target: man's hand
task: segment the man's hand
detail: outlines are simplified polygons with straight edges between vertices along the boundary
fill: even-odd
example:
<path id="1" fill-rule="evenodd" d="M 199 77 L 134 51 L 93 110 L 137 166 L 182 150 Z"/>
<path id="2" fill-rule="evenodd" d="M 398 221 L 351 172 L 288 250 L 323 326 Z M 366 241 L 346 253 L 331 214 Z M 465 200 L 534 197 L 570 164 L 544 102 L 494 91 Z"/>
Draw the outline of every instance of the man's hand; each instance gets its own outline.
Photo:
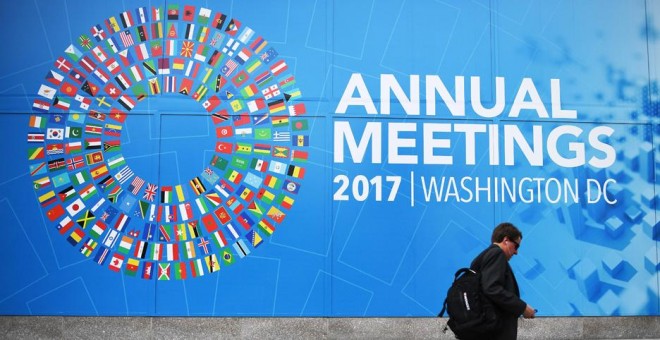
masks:
<path id="1" fill-rule="evenodd" d="M 534 318 L 535 316 L 536 310 L 532 307 L 529 305 L 527 305 L 523 313 L 523 317 L 529 319 Z"/>

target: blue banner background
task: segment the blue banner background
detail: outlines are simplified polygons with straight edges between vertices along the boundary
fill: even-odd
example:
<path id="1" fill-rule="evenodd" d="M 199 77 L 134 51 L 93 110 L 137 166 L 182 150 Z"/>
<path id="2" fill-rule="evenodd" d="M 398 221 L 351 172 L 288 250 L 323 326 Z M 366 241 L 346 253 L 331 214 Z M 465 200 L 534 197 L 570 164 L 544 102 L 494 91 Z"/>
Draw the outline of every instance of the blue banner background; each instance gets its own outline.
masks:
<path id="1" fill-rule="evenodd" d="M 38 199 L 45 191 L 35 190 L 27 153 L 34 144 L 25 142 L 31 116 L 35 116 L 34 101 L 43 99 L 38 90 L 69 44 L 81 49 L 78 37 L 110 17 L 142 7 L 166 9 L 174 3 L 159 1 L 111 2 L 62 0 L 6 3 L 2 16 L 5 49 L 0 66 L 0 104 L 4 165 L 0 171 L 0 215 L 3 219 L 0 253 L 4 268 L 0 284 L 0 313 L 9 315 L 344 316 L 436 316 L 456 269 L 466 266 L 490 241 L 491 229 L 501 221 L 512 221 L 525 235 L 519 255 L 510 260 L 525 300 L 546 316 L 658 315 L 660 311 L 658 185 L 658 75 L 660 1 L 601 2 L 597 1 L 347 1 L 189 1 L 178 4 L 195 6 L 195 21 L 200 7 L 220 12 L 250 28 L 276 49 L 303 95 L 287 104 L 305 103 L 308 160 L 300 164 L 306 171 L 301 183 L 293 205 L 275 229 L 262 243 L 243 259 L 236 256 L 233 265 L 220 264 L 220 272 L 193 278 L 189 267 L 186 279 L 159 280 L 128 276 L 124 266 L 118 274 L 92 261 L 101 245 L 88 258 L 57 232 Z M 608 142 L 616 150 L 616 162 L 605 170 L 587 166 L 563 168 L 553 163 L 544 149 L 544 166 L 530 166 L 517 151 L 515 166 L 488 166 L 488 140 L 477 138 L 476 165 L 465 165 L 464 138 L 459 133 L 450 137 L 454 165 L 398 164 L 387 163 L 387 132 L 392 123 L 413 123 L 418 129 L 401 135 L 418 140 L 416 146 L 401 153 L 422 156 L 423 124 L 515 124 L 530 139 L 532 124 L 548 129 L 568 123 L 588 131 L 604 124 L 615 130 Z M 216 153 L 217 127 L 199 101 L 162 90 L 160 94 L 149 94 L 129 112 L 121 130 L 121 154 L 136 174 L 159 187 L 183 183 L 187 197 L 196 197 L 187 182 L 204 171 Z M 421 178 L 442 177 L 539 177 L 573 181 L 616 179 L 618 185 L 607 192 L 619 200 L 617 204 L 585 204 L 585 191 L 580 191 L 581 203 L 437 202 L 424 200 Z M 482 102 L 487 108 L 495 104 L 495 77 L 506 79 L 505 112 L 509 111 L 523 78 L 531 78 L 545 106 L 550 110 L 550 79 L 560 79 L 562 108 L 577 110 L 578 120 L 542 119 L 532 110 L 522 110 L 520 117 L 481 118 L 472 112 L 469 77 L 480 77 Z M 390 115 L 367 114 L 362 106 L 350 107 L 346 114 L 335 113 L 350 77 L 360 73 L 379 112 L 381 74 L 392 74 L 407 94 L 411 75 L 420 75 L 421 115 L 409 116 L 393 95 Z M 383 163 L 370 162 L 370 148 L 363 162 L 354 162 L 344 145 L 344 161 L 335 161 L 335 123 L 348 121 L 357 140 L 369 122 L 382 126 Z M 424 75 L 439 75 L 451 94 L 455 93 L 454 76 L 465 77 L 466 117 L 454 118 L 438 97 L 436 116 L 425 115 Z M 395 200 L 376 201 L 373 185 L 367 200 L 337 200 L 338 177 L 375 179 L 381 176 L 385 199 L 394 185 L 384 177 L 397 175 L 402 180 Z M 222 98 L 222 107 L 229 107 L 229 98 Z M 107 113 L 109 108 L 97 105 L 96 110 Z M 186 39 L 178 37 L 177 52 Z M 158 74 L 159 83 L 164 87 L 164 74 Z"/>

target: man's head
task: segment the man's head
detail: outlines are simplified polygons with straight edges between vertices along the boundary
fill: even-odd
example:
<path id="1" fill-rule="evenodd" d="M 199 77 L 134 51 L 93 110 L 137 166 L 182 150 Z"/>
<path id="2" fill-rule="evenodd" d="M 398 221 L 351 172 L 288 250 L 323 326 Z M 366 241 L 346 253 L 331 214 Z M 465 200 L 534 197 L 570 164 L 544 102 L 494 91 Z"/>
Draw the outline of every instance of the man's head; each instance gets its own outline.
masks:
<path id="1" fill-rule="evenodd" d="M 496 226 L 492 234 L 491 238 L 491 242 L 498 245 L 504 252 L 508 259 L 517 254 L 518 249 L 522 240 L 522 234 L 519 229 L 512 224 L 508 222 L 504 222 Z"/>

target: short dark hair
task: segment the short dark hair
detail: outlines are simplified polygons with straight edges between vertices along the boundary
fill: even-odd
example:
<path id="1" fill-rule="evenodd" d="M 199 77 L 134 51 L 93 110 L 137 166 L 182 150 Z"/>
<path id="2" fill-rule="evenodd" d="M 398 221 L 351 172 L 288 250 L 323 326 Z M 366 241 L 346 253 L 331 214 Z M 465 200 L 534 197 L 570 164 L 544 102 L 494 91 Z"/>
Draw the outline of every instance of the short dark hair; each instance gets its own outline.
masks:
<path id="1" fill-rule="evenodd" d="M 511 223 L 507 222 L 503 222 L 496 226 L 492 234 L 491 238 L 491 242 L 496 243 L 502 242 L 506 236 L 510 241 L 515 241 L 519 238 L 522 239 L 522 232 L 515 226 Z"/>

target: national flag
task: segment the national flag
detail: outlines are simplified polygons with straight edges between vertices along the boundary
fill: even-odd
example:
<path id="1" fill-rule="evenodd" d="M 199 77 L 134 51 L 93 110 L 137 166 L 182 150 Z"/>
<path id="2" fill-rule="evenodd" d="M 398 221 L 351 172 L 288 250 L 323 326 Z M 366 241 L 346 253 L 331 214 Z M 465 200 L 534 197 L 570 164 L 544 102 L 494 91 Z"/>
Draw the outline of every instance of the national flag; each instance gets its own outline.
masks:
<path id="1" fill-rule="evenodd" d="M 161 198 L 160 202 L 166 204 L 172 203 L 173 194 L 172 193 L 172 187 L 170 186 L 163 186 L 161 189 Z"/>
<path id="2" fill-rule="evenodd" d="M 141 68 L 136 65 L 132 65 L 129 70 L 133 80 L 136 82 L 139 82 L 143 80 L 144 79 L 144 75 Z"/>
<path id="3" fill-rule="evenodd" d="M 212 24 L 212 26 L 219 30 L 223 28 L 225 20 L 226 20 L 226 15 L 223 14 L 219 12 L 217 12 L 211 24 Z"/>
<path id="4" fill-rule="evenodd" d="M 271 192 L 267 190 L 264 188 L 260 188 L 259 192 L 258 192 L 256 198 L 267 204 L 271 204 L 275 198 L 275 195 Z"/>
<path id="5" fill-rule="evenodd" d="M 261 62 L 260 60 L 255 58 L 256 59 L 249 60 L 246 66 L 245 65 L 245 70 L 249 73 L 251 73 L 255 71 L 261 66 Z"/>
<path id="6" fill-rule="evenodd" d="M 230 38 L 222 49 L 222 53 L 232 57 L 240 45 L 240 43 L 234 39 Z M 243 64 L 242 59 L 240 59 L 236 61 L 242 65 Z"/>
<path id="7" fill-rule="evenodd" d="M 101 25 L 99 24 L 96 25 L 90 28 L 90 32 L 95 39 L 95 40 L 99 42 L 105 39 L 106 38 L 106 34 Z"/>
<path id="8" fill-rule="evenodd" d="M 248 110 L 252 113 L 253 113 L 262 109 L 266 107 L 265 101 L 261 98 L 257 98 L 257 99 L 249 101 L 247 103 Z"/>
<path id="9" fill-rule="evenodd" d="M 179 204 L 179 211 L 181 216 L 180 220 L 185 221 L 186 221 L 192 218 L 193 216 L 192 208 L 190 203 L 186 202 L 186 203 Z"/>
<path id="10" fill-rule="evenodd" d="M 42 129 L 46 127 L 46 121 L 42 116 L 32 115 L 29 119 L 29 126 L 34 128 L 38 128 Z"/>
<path id="11" fill-rule="evenodd" d="M 46 213 L 47 218 L 52 222 L 59 218 L 60 217 L 65 214 L 64 210 L 61 205 L 58 204 L 53 207 L 49 209 Z M 51 199 L 54 201 L 52 202 L 56 201 L 55 197 L 54 192 L 51 191 Z M 60 228 L 58 225 L 58 229 Z M 73 222 L 70 223 L 73 224 Z"/>
<path id="12" fill-rule="evenodd" d="M 169 243 L 165 245 L 166 260 L 169 261 L 178 261 L 179 259 L 179 247 L 178 243 Z"/>
<path id="13" fill-rule="evenodd" d="M 180 94 L 187 95 L 191 92 L 191 88 L 193 84 L 193 80 L 189 78 L 183 78 L 182 80 L 178 91 Z"/>
<path id="14" fill-rule="evenodd" d="M 55 61 L 54 66 L 55 66 L 60 70 L 67 73 L 71 70 L 72 66 L 71 62 L 66 59 L 62 57 L 60 57 Z"/>
<path id="15" fill-rule="evenodd" d="M 125 258 L 124 256 L 118 253 L 114 253 L 109 264 L 109 269 L 118 273 L 123 265 Z"/>
<path id="16" fill-rule="evenodd" d="M 46 176 L 39 179 L 34 180 L 33 183 L 34 189 L 37 190 L 45 188 L 51 185 L 51 182 L 50 177 Z"/>
<path id="17" fill-rule="evenodd" d="M 55 88 L 45 85 L 41 84 L 37 94 L 45 98 L 49 99 L 53 99 L 57 91 Z"/>
<path id="18" fill-rule="evenodd" d="M 174 76 L 165 76 L 164 79 L 164 92 L 167 93 L 172 93 L 176 92 L 176 88 L 177 86 L 176 81 L 176 77 Z"/>
<path id="19" fill-rule="evenodd" d="M 292 105 L 288 107 L 289 112 L 290 116 L 298 116 L 306 113 L 306 109 L 304 103 L 300 103 L 298 104 Z"/>
<path id="20" fill-rule="evenodd" d="M 207 256 L 204 258 L 206 265 L 206 267 L 209 273 L 212 273 L 220 270 L 220 266 L 216 256 L 215 254 L 210 254 L 212 255 Z"/>
<path id="21" fill-rule="evenodd" d="M 178 20 L 179 14 L 179 5 L 177 4 L 168 4 L 167 11 L 167 19 L 170 20 Z"/>
<path id="22" fill-rule="evenodd" d="M 178 28 L 178 23 L 176 22 L 168 22 L 167 33 L 167 38 L 170 39 L 177 39 L 178 37 L 178 32 L 177 34 Z"/>
<path id="23" fill-rule="evenodd" d="M 291 209 L 295 201 L 294 199 L 282 193 L 283 194 L 279 194 L 276 200 L 276 203 L 283 207 L 287 209 Z"/>
<path id="24" fill-rule="evenodd" d="M 129 66 L 134 63 L 134 58 L 132 54 L 128 48 L 118 53 L 119 59 L 120 62 L 125 66 Z"/>
<path id="25" fill-rule="evenodd" d="M 55 101 L 53 101 L 53 107 L 64 110 L 68 110 L 71 106 L 71 101 L 68 99 L 61 98 L 59 97 L 55 97 Z"/>
<path id="26" fill-rule="evenodd" d="M 208 214 L 203 216 L 201 220 L 207 232 L 211 232 L 218 229 L 218 226 L 215 220 L 211 214 Z"/>
<path id="27" fill-rule="evenodd" d="M 135 22 L 131 13 L 127 11 L 120 13 L 120 20 L 124 28 L 128 28 L 134 25 L 136 23 Z"/>
<path id="28" fill-rule="evenodd" d="M 159 79 L 157 78 L 152 78 L 148 80 L 149 84 L 150 93 L 153 95 L 159 94 L 161 92 L 160 88 Z"/>
<path id="29" fill-rule="evenodd" d="M 273 79 L 273 78 L 270 72 L 266 71 L 259 75 L 255 78 L 255 82 L 258 87 L 262 88 L 268 85 Z"/>
<path id="30" fill-rule="evenodd" d="M 238 66 L 238 64 L 235 60 L 231 59 L 229 59 L 223 66 L 220 71 L 223 75 L 228 76 L 230 76 L 233 72 Z"/>
<path id="31" fill-rule="evenodd" d="M 109 37 L 105 42 L 105 44 L 110 51 L 112 51 L 112 53 L 116 53 L 119 51 L 118 42 L 116 38 L 117 37 Z"/>
<path id="32" fill-rule="evenodd" d="M 103 142 L 103 151 L 107 153 L 120 151 L 120 149 L 121 145 L 119 140 L 108 140 Z"/>
<path id="33" fill-rule="evenodd" d="M 235 197 L 230 197 L 225 204 L 230 210 L 236 214 L 240 213 L 243 209 L 243 206 L 241 202 Z"/>
<path id="34" fill-rule="evenodd" d="M 196 49 L 194 54 L 193 59 L 203 62 L 207 61 L 206 60 L 209 49 L 208 46 L 207 46 L 203 44 L 199 44 Z"/>
<path id="35" fill-rule="evenodd" d="M 108 255 L 110 253 L 109 249 L 105 247 L 101 247 L 97 252 L 95 255 L 94 260 L 94 262 L 98 263 L 100 265 L 104 265 Z"/>
<path id="36" fill-rule="evenodd" d="M 293 144 L 291 145 L 300 147 L 303 146 L 309 146 L 309 136 L 307 135 L 293 135 L 292 142 Z"/>
<path id="37" fill-rule="evenodd" d="M 98 86 L 86 80 L 81 87 L 82 90 L 86 93 L 93 97 L 95 97 L 98 93 L 100 89 Z"/>
<path id="38" fill-rule="evenodd" d="M 47 206 L 57 201 L 54 191 L 50 191 L 45 193 L 39 196 L 38 199 L 43 208 L 44 207 Z"/>
<path id="39" fill-rule="evenodd" d="M 184 8 L 183 15 L 182 19 L 185 21 L 193 21 L 194 19 L 195 11 L 195 7 L 191 5 L 185 5 Z"/>
<path id="40" fill-rule="evenodd" d="M 225 208 L 221 206 L 213 212 L 223 225 L 224 224 L 228 223 L 231 219 L 231 217 L 228 213 Z M 211 215 L 206 215 L 209 216 Z"/>
<path id="41" fill-rule="evenodd" d="M 268 103 L 268 108 L 270 113 L 276 113 L 282 111 L 286 109 L 286 106 L 283 99 L 279 99 L 279 100 L 272 101 Z"/>
<path id="42" fill-rule="evenodd" d="M 250 253 L 250 251 L 248 247 L 243 240 L 244 239 L 240 239 L 235 243 L 234 242 L 233 247 L 240 258 L 244 258 L 246 256 Z"/>
<path id="43" fill-rule="evenodd" d="M 162 260 L 163 250 L 163 244 L 159 243 L 152 243 L 151 245 L 150 258 L 155 261 L 160 261 Z"/>
<path id="44" fill-rule="evenodd" d="M 153 276 L 156 265 L 152 262 L 145 261 L 144 264 L 142 271 L 142 279 L 144 279 L 151 280 L 152 276 Z"/>
<path id="45" fill-rule="evenodd" d="M 256 38 L 255 38 L 251 44 L 250 43 L 250 48 L 256 53 L 258 54 L 259 53 L 267 46 L 267 41 L 263 39 L 264 38 L 260 36 Z"/>
<path id="46" fill-rule="evenodd" d="M 82 56 L 82 52 L 72 45 L 69 45 L 65 50 L 64 52 L 69 58 L 75 62 L 79 62 L 78 61 Z"/>
<path id="47" fill-rule="evenodd" d="M 102 143 L 101 138 L 86 138 L 84 142 L 85 148 L 87 150 L 101 149 L 102 145 Z"/>
<path id="48" fill-rule="evenodd" d="M 92 54 L 96 60 L 100 62 L 104 62 L 107 58 L 108 56 L 101 45 L 96 45 L 92 50 Z"/>
<path id="49" fill-rule="evenodd" d="M 34 176 L 41 175 L 46 173 L 48 168 L 46 165 L 46 162 L 39 162 L 41 163 L 31 164 L 30 163 L 29 168 L 30 176 Z"/>
<path id="50" fill-rule="evenodd" d="M 261 54 L 259 58 L 267 64 L 274 60 L 278 55 L 277 51 L 273 48 L 272 47 L 267 50 L 267 51 L 262 54 Z"/>
<path id="51" fill-rule="evenodd" d="M 300 186 L 299 184 L 288 179 L 285 179 L 283 184 L 282 185 L 282 189 L 290 193 L 297 194 L 299 190 Z"/>
<path id="52" fill-rule="evenodd" d="M 204 84 L 200 84 L 197 89 L 192 96 L 193 99 L 199 102 L 205 95 L 208 90 L 208 89 Z"/>
<path id="53" fill-rule="evenodd" d="M 85 204 L 83 202 L 80 198 L 78 198 L 67 206 L 66 209 L 69 213 L 71 217 L 75 217 L 79 212 L 85 208 Z"/>
<path id="54" fill-rule="evenodd" d="M 249 27 L 245 27 L 244 29 L 238 37 L 237 39 L 242 43 L 247 45 L 248 41 L 252 38 L 255 32 L 250 28 Z"/>
<path id="55" fill-rule="evenodd" d="M 162 22 L 158 22 L 156 23 L 152 23 L 151 26 L 151 33 L 152 31 L 151 39 L 162 39 L 163 37 L 163 26 Z"/>
<path id="56" fill-rule="evenodd" d="M 119 213 L 119 218 L 118 216 L 116 223 L 115 221 L 114 229 L 115 229 L 121 232 L 129 223 L 130 221 L 130 217 L 122 213 Z"/>
<path id="57" fill-rule="evenodd" d="M 142 23 L 142 24 L 146 23 L 149 19 L 148 18 L 149 11 L 148 8 L 144 7 L 140 7 L 135 10 L 136 12 L 136 19 L 137 23 Z"/>
<path id="58" fill-rule="evenodd" d="M 251 242 L 252 246 L 256 248 L 257 247 L 263 242 L 263 238 L 261 236 L 257 231 L 253 230 L 252 230 L 246 234 L 246 238 Z M 259 225 L 263 231 L 264 230 L 268 235 L 271 235 L 274 230 L 271 225 L 267 222 L 267 221 L 263 220 L 259 224 Z M 261 223 L 264 222 L 266 223 Z"/>
<path id="59" fill-rule="evenodd" d="M 86 162 L 88 165 L 92 165 L 97 164 L 104 161 L 103 152 L 101 151 L 97 151 L 95 152 L 89 153 L 85 155 Z"/>
<path id="60" fill-rule="evenodd" d="M 80 196 L 83 200 L 87 200 L 92 197 L 90 196 L 96 195 L 97 191 L 95 185 L 92 183 L 89 184 L 81 189 Z"/>
<path id="61" fill-rule="evenodd" d="M 275 189 L 279 189 L 278 186 L 279 182 L 280 182 L 279 178 L 270 175 L 266 175 L 265 179 L 264 180 L 264 184 L 269 187 Z"/>
<path id="62" fill-rule="evenodd" d="M 109 248 L 115 247 L 114 246 L 120 235 L 118 231 L 111 229 L 110 229 L 108 233 L 104 236 L 102 243 Z"/>
<path id="63" fill-rule="evenodd" d="M 267 144 L 254 144 L 254 153 L 257 154 L 265 155 L 270 154 L 271 150 L 271 146 Z"/>
<path id="64" fill-rule="evenodd" d="M 128 236 L 124 235 L 126 236 L 122 236 L 117 249 L 118 252 L 126 255 L 129 254 L 133 244 L 134 239 L 132 237 Z"/>
<path id="65" fill-rule="evenodd" d="M 85 97 L 81 95 L 76 95 L 74 99 L 80 103 L 79 107 L 83 110 L 87 110 L 89 109 L 92 102 L 93 101 L 89 98 Z"/>
<path id="66" fill-rule="evenodd" d="M 77 228 L 67 237 L 67 241 L 73 246 L 74 246 L 81 242 L 81 241 L 86 235 L 82 229 L 78 228 Z"/>
<path id="67" fill-rule="evenodd" d="M 79 64 L 79 65 L 83 67 L 88 73 L 91 73 L 96 67 L 96 63 L 93 62 L 91 58 L 88 57 L 90 56 L 84 56 L 80 59 Z"/>
<path id="68" fill-rule="evenodd" d="M 184 254 L 187 259 L 191 259 L 196 257 L 196 253 L 195 246 L 192 240 L 184 243 L 185 251 L 185 253 Z"/>
<path id="69" fill-rule="evenodd" d="M 201 26 L 198 32 L 196 40 L 201 43 L 205 43 L 207 41 L 210 31 L 210 29 L 209 28 L 205 26 Z"/>
<path id="70" fill-rule="evenodd" d="M 91 228 L 90 230 L 90 234 L 93 238 L 98 239 L 100 238 L 107 228 L 107 226 L 104 222 L 100 220 L 96 220 L 94 224 Z"/>
<path id="71" fill-rule="evenodd" d="M 199 178 L 200 177 L 194 177 L 189 183 L 193 190 L 197 196 L 201 195 L 202 193 L 206 191 L 206 189 L 203 184 Z"/>
<path id="72" fill-rule="evenodd" d="M 228 249 L 223 249 L 223 251 L 221 255 L 221 257 L 223 261 L 226 265 L 231 265 L 234 261 L 232 252 L 227 248 Z"/>
<path id="73" fill-rule="evenodd" d="M 304 178 L 305 173 L 305 169 L 299 166 L 293 165 L 291 163 L 288 167 L 287 171 L 287 175 L 296 178 Z"/>
<path id="74" fill-rule="evenodd" d="M 229 35 L 233 36 L 239 31 L 241 24 L 242 23 L 235 19 L 231 19 L 226 28 L 225 29 L 225 33 L 226 31 Z"/>
<path id="75" fill-rule="evenodd" d="M 285 100 L 288 102 L 292 100 L 298 99 L 302 94 L 300 90 L 296 88 L 297 89 L 291 89 L 291 90 L 284 93 Z"/>
<path id="76" fill-rule="evenodd" d="M 125 269 L 124 273 L 128 276 L 136 276 L 137 273 L 139 268 L 140 261 L 136 259 L 132 258 L 128 258 Z"/>
<path id="77" fill-rule="evenodd" d="M 46 149 L 46 154 L 49 155 L 56 155 L 63 154 L 64 152 L 64 145 L 59 143 L 57 144 L 47 144 Z"/>
<path id="78" fill-rule="evenodd" d="M 190 24 L 186 24 L 186 28 L 184 34 L 184 39 L 191 40 L 195 39 L 194 38 L 194 36 L 195 24 L 189 23 Z"/>
<path id="79" fill-rule="evenodd" d="M 47 73 L 46 78 L 49 82 L 56 86 L 59 86 L 62 82 L 64 80 L 64 76 L 52 70 Z"/>
<path id="80" fill-rule="evenodd" d="M 170 280 L 171 272 L 171 267 L 170 263 L 158 263 L 158 280 Z"/>
<path id="81" fill-rule="evenodd" d="M 196 204 L 202 215 L 208 213 L 209 210 L 207 205 L 206 202 L 203 197 L 199 197 L 195 199 Z"/>
<path id="82" fill-rule="evenodd" d="M 143 196 L 143 199 L 145 199 L 151 202 L 153 202 L 155 198 L 156 193 L 158 188 L 155 184 L 147 183 L 147 187 L 145 188 L 145 192 Z"/>
<path id="83" fill-rule="evenodd" d="M 42 143 L 45 141 L 45 137 L 44 133 L 28 133 L 27 137 L 27 141 L 30 142 Z"/>
<path id="84" fill-rule="evenodd" d="M 44 113 L 48 113 L 48 112 L 50 108 L 50 103 L 47 102 L 39 99 L 35 99 L 33 103 L 33 109 L 36 111 Z"/>
<path id="85" fill-rule="evenodd" d="M 248 74 L 244 71 L 240 71 L 239 73 L 235 75 L 232 79 L 232 83 L 237 87 L 239 87 L 243 85 L 249 78 Z"/>
<path id="86" fill-rule="evenodd" d="M 275 222 L 280 223 L 282 222 L 284 217 L 285 217 L 284 213 L 277 208 L 273 206 L 271 206 L 267 213 L 267 217 L 268 217 L 274 220 Z"/>
<path id="87" fill-rule="evenodd" d="M 122 95 L 116 100 L 127 110 L 130 111 L 135 107 L 136 103 L 135 99 L 130 96 Z"/>
<path id="88" fill-rule="evenodd" d="M 103 177 L 108 173 L 108 169 L 105 164 L 102 164 L 92 169 L 91 170 L 92 179 L 97 180 Z"/>
<path id="89" fill-rule="evenodd" d="M 204 266 L 203 261 L 202 259 L 198 259 L 190 262 L 191 272 L 192 277 L 204 276 Z"/>
<path id="90" fill-rule="evenodd" d="M 149 58 L 149 56 L 148 49 L 145 43 L 138 44 L 140 45 L 135 46 L 136 58 L 137 56 L 138 60 L 144 60 Z"/>

